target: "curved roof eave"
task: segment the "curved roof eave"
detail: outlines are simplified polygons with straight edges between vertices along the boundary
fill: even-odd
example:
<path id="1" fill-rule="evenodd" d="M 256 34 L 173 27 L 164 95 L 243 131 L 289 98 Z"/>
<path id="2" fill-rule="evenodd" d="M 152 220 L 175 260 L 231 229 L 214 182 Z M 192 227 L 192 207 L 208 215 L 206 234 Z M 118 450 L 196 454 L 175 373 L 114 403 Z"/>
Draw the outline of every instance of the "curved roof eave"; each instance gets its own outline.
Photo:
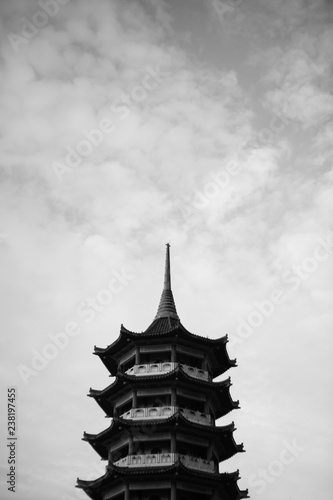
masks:
<path id="1" fill-rule="evenodd" d="M 141 376 L 131 375 L 121 372 L 117 374 L 115 381 L 104 389 L 100 390 L 90 388 L 88 396 L 95 397 L 108 396 L 112 391 L 117 389 L 120 384 L 124 385 L 126 382 L 131 383 L 136 382 L 140 384 L 141 383 L 152 381 L 171 380 L 175 378 L 179 375 L 185 380 L 193 383 L 193 380 L 197 384 L 213 389 L 220 389 L 232 386 L 230 377 L 222 381 L 214 382 L 204 380 L 192 377 L 185 372 L 181 366 L 177 366 L 175 369 L 165 373 L 154 375 Z"/>
<path id="2" fill-rule="evenodd" d="M 88 442 L 93 441 L 97 441 L 107 437 L 111 437 L 112 433 L 124 427 L 132 428 L 133 427 L 142 427 L 142 425 L 155 427 L 162 427 L 179 419 L 187 428 L 196 428 L 208 433 L 217 434 L 233 433 L 235 429 L 235 425 L 234 422 L 223 426 L 210 426 L 194 422 L 188 419 L 179 411 L 164 419 L 138 420 L 124 419 L 120 417 L 115 417 L 108 428 L 96 434 L 91 434 L 84 432 L 83 440 Z"/>

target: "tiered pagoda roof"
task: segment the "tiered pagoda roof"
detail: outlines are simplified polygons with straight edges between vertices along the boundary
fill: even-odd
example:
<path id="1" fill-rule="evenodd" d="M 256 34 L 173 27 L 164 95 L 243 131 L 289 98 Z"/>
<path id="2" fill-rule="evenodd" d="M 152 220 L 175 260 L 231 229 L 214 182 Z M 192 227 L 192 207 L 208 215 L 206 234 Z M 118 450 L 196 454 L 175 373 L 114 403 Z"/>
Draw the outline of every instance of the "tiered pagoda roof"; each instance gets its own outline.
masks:
<path id="1" fill-rule="evenodd" d="M 88 396 L 93 397 L 105 412 L 107 416 L 113 416 L 113 405 L 118 398 L 127 392 L 129 388 L 142 388 L 146 387 L 148 382 L 151 388 L 169 387 L 171 381 L 178 387 L 182 387 L 186 388 L 193 383 L 193 378 L 188 375 L 180 365 L 173 370 L 162 374 L 143 376 L 139 377 L 120 372 L 118 373 L 114 382 L 103 390 L 90 389 Z M 216 418 L 220 418 L 234 409 L 239 408 L 239 401 L 233 401 L 230 395 L 229 388 L 232 384 L 230 378 L 219 382 L 212 382 L 199 379 L 195 379 L 196 386 L 204 387 L 204 391 L 210 395 L 215 404 L 216 412 Z"/>
<path id="2" fill-rule="evenodd" d="M 244 451 L 243 444 L 236 444 L 233 437 L 233 432 L 236 430 L 233 422 L 227 425 L 219 427 L 203 425 L 199 423 L 189 421 L 179 410 L 168 418 L 163 420 L 156 419 L 148 421 L 144 420 L 138 420 L 133 422 L 118 417 L 114 418 L 109 428 L 97 434 L 92 434 L 84 433 L 83 440 L 89 442 L 102 459 L 107 459 L 109 446 L 112 441 L 119 436 L 119 433 L 125 430 L 131 431 L 133 428 L 139 428 L 143 426 L 146 428 L 150 427 L 154 429 L 160 427 L 165 431 L 173 430 L 176 425 L 179 432 L 187 432 L 193 434 L 193 430 L 199 437 L 213 436 L 217 451 L 219 460 L 221 461 L 231 457 L 236 453 Z M 151 434 L 148 430 L 146 434 Z"/>
<path id="3" fill-rule="evenodd" d="M 234 472 L 230 473 L 211 474 L 195 470 L 185 466 L 180 459 L 177 462 L 169 466 L 158 468 L 154 467 L 138 468 L 124 468 L 111 464 L 107 466 L 105 475 L 93 481 L 86 481 L 78 479 L 77 486 L 85 490 L 89 497 L 95 500 L 103 500 L 103 491 L 106 491 L 110 485 L 114 486 L 118 483 L 130 483 L 135 476 L 136 481 L 146 482 L 148 478 L 152 478 L 162 480 L 171 480 L 176 476 L 179 481 L 189 481 L 194 485 L 201 487 L 206 482 L 213 485 L 220 494 L 220 498 L 227 499 L 237 499 L 248 498 L 248 491 L 239 489 L 237 482 L 240 478 L 238 470 Z"/>
<path id="4" fill-rule="evenodd" d="M 228 355 L 226 348 L 228 340 L 227 334 L 217 339 L 213 339 L 196 335 L 190 332 L 182 325 L 180 321 L 169 317 L 155 319 L 149 327 L 143 332 L 132 332 L 121 325 L 120 334 L 115 342 L 104 348 L 95 347 L 94 354 L 99 356 L 113 377 L 117 372 L 118 363 L 117 359 L 122 352 L 132 346 L 143 344 L 148 341 L 163 344 L 170 338 L 177 340 L 178 345 L 191 346 L 195 342 L 196 346 L 205 350 L 211 363 L 212 372 L 213 378 L 222 374 L 230 368 L 237 366 L 236 359 L 231 360 Z"/>
<path id="5" fill-rule="evenodd" d="M 88 395 L 94 399 L 112 421 L 108 428 L 96 434 L 84 433 L 83 440 L 88 442 L 100 456 L 102 460 L 108 460 L 105 475 L 93 481 L 77 480 L 77 487 L 82 488 L 92 500 L 102 500 L 106 498 L 119 498 L 117 492 L 126 487 L 125 500 L 129 499 L 129 485 L 148 484 L 171 484 L 192 485 L 200 496 L 200 491 L 213 492 L 214 499 L 235 500 L 247 497 L 247 490 L 241 491 L 236 484 L 240 473 L 219 473 L 217 464 L 243 451 L 243 444 L 237 444 L 233 438 L 234 424 L 215 426 L 215 420 L 239 407 L 239 402 L 232 400 L 229 390 L 231 383 L 230 378 L 216 382 L 212 380 L 237 364 L 229 358 L 226 347 L 228 336 L 212 339 L 193 334 L 182 325 L 177 312 L 171 286 L 169 244 L 167 247 L 163 289 L 156 316 L 144 332 L 132 332 L 121 325 L 120 334 L 114 342 L 105 348 L 95 347 L 94 352 L 102 361 L 115 380 L 103 390 L 91 389 Z M 171 348 L 171 361 L 136 363 L 144 353 L 164 352 Z M 164 440 L 171 435 L 171 450 L 157 455 L 156 451 L 144 452 L 152 441 Z M 139 429 L 144 429 L 146 446 L 139 457 L 132 448 Z M 156 407 L 142 403 L 136 408 L 134 403 L 139 398 L 154 398 L 157 394 L 169 400 L 169 405 L 160 400 Z M 206 413 L 181 406 L 176 401 L 186 405 L 189 397 L 192 402 L 201 401 Z M 195 456 L 195 447 L 205 446 L 209 444 L 210 452 L 202 458 Z M 191 443 L 192 454 L 184 455 L 181 446 L 177 446 L 177 442 Z M 119 455 L 117 460 L 113 458 L 114 450 L 127 450 Z M 189 367 L 182 359 L 198 360 Z M 169 365 L 164 373 L 157 363 Z M 155 456 L 154 466 L 145 460 Z M 148 372 L 151 366 L 155 366 L 156 372 Z M 159 462 L 162 456 L 167 457 L 165 463 Z M 200 414 L 196 420 L 191 414 Z M 157 413 L 162 409 L 170 413 Z M 148 370 L 140 373 L 136 369 Z M 147 410 L 156 412 L 148 415 Z M 177 498 L 171 493 L 171 500 Z M 123 408 L 120 415 L 119 407 Z"/>

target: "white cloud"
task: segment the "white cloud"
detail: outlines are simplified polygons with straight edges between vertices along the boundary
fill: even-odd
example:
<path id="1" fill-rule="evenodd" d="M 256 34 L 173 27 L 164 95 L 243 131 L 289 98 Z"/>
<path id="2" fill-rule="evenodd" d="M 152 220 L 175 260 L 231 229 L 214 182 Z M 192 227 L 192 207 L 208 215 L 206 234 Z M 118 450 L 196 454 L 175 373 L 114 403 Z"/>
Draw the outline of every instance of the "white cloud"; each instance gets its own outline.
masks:
<path id="1" fill-rule="evenodd" d="M 220 466 L 229 470 L 240 468 L 243 488 L 250 474 L 273 459 L 285 438 L 299 439 L 307 450 L 302 458 L 266 492 L 274 500 L 287 490 L 310 499 L 316 494 L 318 481 L 325 485 L 325 470 L 314 481 L 303 472 L 316 465 L 314 457 L 325 457 L 332 438 L 328 402 L 323 410 L 320 405 L 330 387 L 330 311 L 332 258 L 326 260 L 292 293 L 280 276 L 312 255 L 317 237 L 326 237 L 331 229 L 332 211 L 330 58 L 332 30 L 323 13 L 330 15 L 329 7 L 318 1 L 305 10 L 302 2 L 244 2 L 221 34 L 211 28 L 207 10 L 184 0 L 176 5 L 172 1 L 94 2 L 71 0 L 15 54 L 5 33 L 20 30 L 20 17 L 31 18 L 39 8 L 38 2 L 1 2 L 3 41 L 1 66 L 0 137 L 1 194 L 0 245 L 3 267 L 1 300 L 5 307 L 1 344 L 3 381 L 20 387 L 19 414 L 21 419 L 20 486 L 27 499 L 38 499 L 41 476 L 51 499 L 73 491 L 76 476 L 84 477 L 85 469 L 97 456 L 80 439 L 84 429 L 93 433 L 107 426 L 100 409 L 84 396 L 90 386 L 107 386 L 107 370 L 90 354 L 94 344 L 107 345 L 118 335 L 120 323 L 141 332 L 155 315 L 162 284 L 164 243 L 171 239 L 174 293 L 182 322 L 195 333 L 214 337 L 236 332 L 240 315 L 246 318 L 257 301 L 267 300 L 274 288 L 280 287 L 289 298 L 242 344 L 229 347 L 240 366 L 231 372 L 233 397 L 241 400 L 242 408 L 235 416 L 238 438 L 249 452 Z M 42 350 L 51 333 L 62 332 L 69 321 L 81 321 L 82 332 L 25 388 L 17 372 L 17 365 L 31 363 L 32 349 Z M 88 326 L 77 314 L 77 305 L 106 287 L 113 270 L 125 268 L 136 277 Z M 59 181 L 51 165 L 54 161 L 65 163 L 69 147 L 72 152 L 85 137 L 82 131 L 96 129 L 106 117 L 114 123 L 114 130 Z M 239 162 L 240 170 L 192 219 L 184 219 L 179 204 L 190 203 L 197 191 L 204 193 L 213 173 L 224 171 L 231 162 Z M 316 442 L 317 433 L 305 432 L 306 425 L 318 420 L 327 434 L 327 443 Z M 320 365 L 314 371 L 308 368 L 320 358 Z M 315 405 L 308 396 L 315 393 Z M 192 45 L 184 44 L 186 36 Z"/>

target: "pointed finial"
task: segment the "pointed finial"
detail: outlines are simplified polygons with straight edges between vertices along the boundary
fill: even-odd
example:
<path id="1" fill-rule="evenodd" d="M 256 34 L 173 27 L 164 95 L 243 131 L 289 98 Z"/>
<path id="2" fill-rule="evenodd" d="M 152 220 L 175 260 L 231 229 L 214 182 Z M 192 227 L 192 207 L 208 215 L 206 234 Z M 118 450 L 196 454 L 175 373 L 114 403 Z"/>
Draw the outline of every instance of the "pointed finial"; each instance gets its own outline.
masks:
<path id="1" fill-rule="evenodd" d="M 164 286 L 164 290 L 171 290 L 171 284 L 170 265 L 170 243 L 166 243 L 166 258 L 165 267 Z"/>
<path id="2" fill-rule="evenodd" d="M 164 286 L 157 314 L 155 319 L 166 317 L 171 317 L 179 320 L 171 288 L 171 282 L 170 259 L 170 243 L 166 243 L 166 259 L 165 263 Z"/>

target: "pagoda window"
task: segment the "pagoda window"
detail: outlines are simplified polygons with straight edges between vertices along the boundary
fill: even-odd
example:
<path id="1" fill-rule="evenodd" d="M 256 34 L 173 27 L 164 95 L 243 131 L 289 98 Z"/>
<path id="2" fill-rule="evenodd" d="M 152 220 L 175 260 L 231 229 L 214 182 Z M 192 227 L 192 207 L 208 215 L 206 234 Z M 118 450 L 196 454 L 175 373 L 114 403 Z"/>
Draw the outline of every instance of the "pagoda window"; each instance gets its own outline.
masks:
<path id="1" fill-rule="evenodd" d="M 147 446 L 145 449 L 145 453 L 153 454 L 170 453 L 170 441 L 165 439 L 161 440 L 156 440 L 152 441 L 149 445 L 147 442 Z"/>
<path id="2" fill-rule="evenodd" d="M 124 404 L 118 407 L 117 406 L 117 411 L 119 415 L 121 415 L 127 412 L 132 409 L 132 399 Z"/>
<path id="3" fill-rule="evenodd" d="M 188 442 L 185 446 L 184 443 L 181 448 L 179 450 L 180 455 L 186 455 L 190 456 L 194 458 L 207 459 L 207 453 L 205 448 L 198 446 L 194 444 L 188 444 Z"/>
<path id="4" fill-rule="evenodd" d="M 135 407 L 140 408 L 144 408 L 148 407 L 148 402 L 147 398 L 139 397 L 137 399 L 137 406 Z"/>
<path id="5" fill-rule="evenodd" d="M 156 405 L 159 407 L 166 406 L 170 406 L 171 404 L 171 395 L 164 395 L 156 401 Z"/>
<path id="6" fill-rule="evenodd" d="M 156 396 L 146 397 L 142 397 L 138 396 L 137 401 L 137 408 L 154 408 L 166 406 L 170 406 L 171 404 L 171 395 L 162 395 L 157 398 Z"/>
<path id="7" fill-rule="evenodd" d="M 167 350 L 153 350 L 153 347 L 151 352 L 140 352 L 140 363 L 143 364 L 151 364 L 158 363 L 171 362 L 171 347 Z"/>
<path id="8" fill-rule="evenodd" d="M 162 453 L 162 449 L 159 447 L 153 447 L 151 450 L 151 454 L 160 454 Z"/>
<path id="9" fill-rule="evenodd" d="M 204 402 L 199 401 L 185 397 L 181 396 L 178 396 L 177 401 L 177 406 L 191 410 L 200 412 L 205 413 L 205 406 Z"/>
<path id="10" fill-rule="evenodd" d="M 118 362 L 119 369 L 124 372 L 126 371 L 136 364 L 136 349 L 133 348 L 125 355 L 120 358 Z"/>
<path id="11" fill-rule="evenodd" d="M 114 451 L 112 449 L 112 458 L 114 462 L 115 462 L 124 458 L 128 456 L 129 452 L 129 448 L 128 444 Z"/>
<path id="12" fill-rule="evenodd" d="M 202 353 L 195 350 L 191 348 L 185 348 L 177 345 L 176 350 L 176 360 L 178 363 L 200 369 L 204 369 L 204 357 Z"/>
<path id="13" fill-rule="evenodd" d="M 131 368 L 135 365 L 135 355 L 133 355 L 130 359 L 125 362 L 121 364 L 120 365 L 119 367 L 122 372 L 125 372 Z"/>
<path id="14" fill-rule="evenodd" d="M 182 364 L 196 368 L 201 369 L 202 369 L 202 360 L 199 358 L 194 357 L 186 355 L 185 355 L 182 353 L 178 355 L 177 360 L 180 364 Z"/>

